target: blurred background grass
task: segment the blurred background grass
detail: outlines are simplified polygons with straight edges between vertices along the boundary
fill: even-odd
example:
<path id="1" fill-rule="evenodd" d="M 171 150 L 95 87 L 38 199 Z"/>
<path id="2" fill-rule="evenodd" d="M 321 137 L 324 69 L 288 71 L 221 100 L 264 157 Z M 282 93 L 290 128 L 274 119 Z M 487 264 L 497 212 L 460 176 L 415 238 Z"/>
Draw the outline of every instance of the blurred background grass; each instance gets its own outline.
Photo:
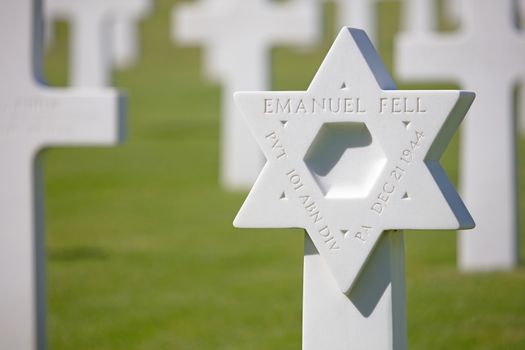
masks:
<path id="1" fill-rule="evenodd" d="M 200 49 L 175 46 L 170 40 L 170 12 L 175 0 L 157 0 L 156 12 L 142 24 L 143 56 L 132 70 L 115 72 L 116 85 L 126 91 L 129 97 L 129 137 L 124 145 L 110 149 L 56 149 L 45 151 L 47 255 L 49 349 L 301 349 L 301 312 L 303 233 L 299 230 L 238 230 L 232 228 L 232 221 L 246 194 L 223 192 L 217 184 L 220 87 L 206 82 L 201 73 Z M 511 273 L 459 275 L 455 265 L 456 234 L 452 232 L 406 232 L 409 345 L 411 349 L 525 349 L 525 271 L 522 267 Z M 337 32 L 332 24 L 336 8 L 327 4 L 325 11 L 324 40 L 316 50 L 298 52 L 283 47 L 273 51 L 273 89 L 306 89 Z M 46 56 L 46 73 L 51 85 L 65 85 L 67 80 L 67 26 L 60 23 L 56 41 Z M 387 65 L 392 72 L 392 39 L 398 30 L 399 4 L 385 3 L 379 6 L 381 41 L 378 47 Z M 457 136 L 444 157 L 443 163 L 450 177 L 455 180 L 457 175 Z M 525 178 L 525 166 L 519 162 L 520 179 Z M 497 171 L 487 159 L 487 171 Z M 521 139 L 518 144 L 522 155 L 525 144 Z M 452 87 L 427 85 L 422 88 Z M 522 199 L 524 186 L 519 186 Z"/>

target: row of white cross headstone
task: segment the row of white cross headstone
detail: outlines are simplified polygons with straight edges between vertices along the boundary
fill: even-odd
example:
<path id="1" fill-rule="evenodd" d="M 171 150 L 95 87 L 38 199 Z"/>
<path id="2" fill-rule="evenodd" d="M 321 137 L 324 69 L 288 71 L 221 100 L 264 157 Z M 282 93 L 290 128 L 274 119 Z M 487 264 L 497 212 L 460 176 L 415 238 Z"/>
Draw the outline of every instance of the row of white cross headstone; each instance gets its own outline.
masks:
<path id="1" fill-rule="evenodd" d="M 477 100 L 470 112 L 472 118 L 468 119 L 462 131 L 459 169 L 460 185 L 465 201 L 477 220 L 477 228 L 472 232 L 460 234 L 459 244 L 459 266 L 465 270 L 504 269 L 515 267 L 518 261 L 518 234 L 516 162 L 516 123 L 514 116 L 513 90 L 517 84 L 525 84 L 525 33 L 517 29 L 511 17 L 515 14 L 515 2 L 510 0 L 503 1 L 485 0 L 460 0 L 461 27 L 456 33 L 441 34 L 430 31 L 417 33 L 405 32 L 398 37 L 395 48 L 395 64 L 398 76 L 405 81 L 419 81 L 456 82 L 462 87 L 476 90 Z"/>
<path id="2" fill-rule="evenodd" d="M 516 144 L 512 94 L 513 84 L 525 81 L 525 35 L 515 24 L 517 0 L 449 0 L 445 2 L 445 11 L 453 21 L 462 23 L 458 33 L 442 34 L 437 32 L 436 0 L 403 0 L 403 31 L 396 41 L 396 72 L 401 80 L 407 82 L 458 82 L 462 87 L 479 90 L 480 96 L 472 112 L 474 116 L 464 128 L 461 145 L 460 182 L 466 201 L 480 219 L 474 232 L 459 235 L 459 266 L 465 270 L 505 269 L 514 267 L 518 262 L 517 241 L 517 217 Z M 247 132 L 245 125 L 232 105 L 230 92 L 238 90 L 261 90 L 269 87 L 268 58 L 270 47 L 287 42 L 303 46 L 316 38 L 320 27 L 318 0 L 298 0 L 277 4 L 262 0 L 202 0 L 193 4 L 176 7 L 174 19 L 174 37 L 180 43 L 201 45 L 204 49 L 205 69 L 222 82 L 224 88 L 221 161 L 221 183 L 229 189 L 244 189 L 252 185 L 265 160 Z M 337 0 L 340 23 L 367 29 L 367 33 L 375 33 L 377 1 L 361 0 Z M 525 109 L 521 126 L 525 130 Z M 297 32 L 298 27 L 306 29 Z"/>

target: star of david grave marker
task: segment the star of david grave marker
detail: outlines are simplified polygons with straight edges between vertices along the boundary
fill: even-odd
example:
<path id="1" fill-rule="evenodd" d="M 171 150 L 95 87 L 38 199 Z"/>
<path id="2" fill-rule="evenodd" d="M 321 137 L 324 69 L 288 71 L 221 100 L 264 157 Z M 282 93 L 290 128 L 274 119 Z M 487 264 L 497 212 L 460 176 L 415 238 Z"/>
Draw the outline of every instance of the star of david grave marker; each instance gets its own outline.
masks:
<path id="1" fill-rule="evenodd" d="M 38 161 L 35 165 L 35 159 L 42 148 L 71 145 L 82 146 L 109 146 L 118 142 L 121 134 L 121 120 L 123 116 L 122 99 L 116 91 L 108 89 L 55 89 L 46 87 L 38 81 L 41 76 L 41 53 L 42 41 L 40 37 L 42 21 L 41 2 L 37 0 L 18 0 L 14 1 L 0 1 L 0 42 L 3 49 L 0 57 L 0 161 L 3 165 L 0 175 L 0 278 L 2 282 L 0 288 L 0 348 L 21 350 L 45 349 L 45 304 L 44 269 L 45 261 L 41 201 L 41 179 Z M 12 34 L 16 32 L 16 41 Z"/>
<path id="2" fill-rule="evenodd" d="M 117 51 L 111 50 L 116 35 L 118 40 L 122 40 L 121 32 L 125 31 L 120 27 L 125 19 L 132 17 L 145 8 L 145 0 L 45 0 L 45 16 L 47 21 L 53 21 L 60 19 L 70 22 L 70 56 L 69 75 L 70 85 L 75 86 L 104 87 L 111 84 L 111 68 L 113 60 L 113 55 L 122 53 L 122 46 L 117 46 Z M 112 32 L 115 27 L 116 33 Z"/>
<path id="3" fill-rule="evenodd" d="M 366 34 L 360 30 L 343 28 L 307 91 L 279 92 L 241 92 L 234 97 L 267 160 L 266 164 L 234 221 L 235 227 L 270 228 L 302 228 L 306 229 L 304 277 L 303 349 L 350 349 L 401 350 L 406 348 L 403 237 L 400 229 L 440 229 L 471 228 L 475 224 L 439 163 L 439 159 L 474 99 L 474 93 L 459 91 L 398 91 Z"/>
<path id="4" fill-rule="evenodd" d="M 303 1 L 299 0 L 280 3 L 264 0 L 204 0 L 194 4 L 175 7 L 173 19 L 173 35 L 176 41 L 187 44 L 199 44 L 205 48 L 205 64 L 208 75 L 221 80 L 223 90 L 222 95 L 221 148 L 220 154 L 221 162 L 221 184 L 230 189 L 245 189 L 251 186 L 263 165 L 263 157 L 255 143 L 250 136 L 247 127 L 231 99 L 232 92 L 243 90 L 264 90 L 268 88 L 270 75 L 269 68 L 270 49 L 275 45 L 304 46 L 316 41 L 319 30 L 319 14 L 317 2 L 311 0 Z"/>
<path id="5" fill-rule="evenodd" d="M 518 259 L 517 228 L 516 144 L 512 91 L 516 82 L 525 82 L 525 36 L 523 31 L 516 31 L 513 19 L 513 0 L 461 0 L 462 25 L 458 33 L 428 33 L 424 35 L 415 35 L 409 32 L 400 34 L 396 47 L 396 66 L 399 77 L 405 80 L 424 82 L 432 81 L 457 82 L 463 87 L 475 90 L 478 97 L 470 113 L 473 117 L 466 122 L 462 131 L 460 159 L 460 186 L 466 202 L 477 220 L 477 227 L 473 232 L 461 233 L 459 238 L 458 261 L 462 270 L 482 270 L 507 269 L 515 267 Z"/>

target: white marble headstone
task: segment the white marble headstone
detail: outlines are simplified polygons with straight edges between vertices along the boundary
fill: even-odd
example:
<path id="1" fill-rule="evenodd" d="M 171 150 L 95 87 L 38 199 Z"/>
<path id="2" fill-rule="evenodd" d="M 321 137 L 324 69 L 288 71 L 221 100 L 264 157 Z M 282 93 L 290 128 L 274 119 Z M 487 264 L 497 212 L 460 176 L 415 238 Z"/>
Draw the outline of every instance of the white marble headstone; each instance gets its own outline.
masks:
<path id="1" fill-rule="evenodd" d="M 380 3 L 396 1 L 400 3 L 405 11 L 402 15 L 402 27 L 414 31 L 425 31 L 433 27 L 437 14 L 435 0 L 321 0 L 324 1 L 334 1 L 337 6 L 337 21 L 339 27 L 350 26 L 365 30 L 374 43 L 378 43 L 379 18 L 378 7 Z"/>
<path id="2" fill-rule="evenodd" d="M 122 54 L 122 47 L 118 48 L 116 52 L 112 48 L 114 38 L 129 29 L 119 28 L 118 23 L 122 24 L 125 18 L 131 19 L 147 7 L 148 2 L 144 0 L 45 0 L 45 16 L 47 21 L 54 21 L 61 19 L 70 22 L 70 54 L 69 75 L 70 85 L 75 86 L 101 87 L 111 85 L 111 70 L 114 54 Z M 117 33 L 112 35 L 114 27 Z"/>
<path id="3" fill-rule="evenodd" d="M 461 1 L 455 0 L 444 0 L 444 7 L 445 17 L 452 23 L 461 26 L 461 23 L 463 16 L 461 12 Z M 523 30 L 523 24 L 525 20 L 525 0 L 513 0 L 512 16 L 518 30 Z M 521 87 L 520 92 L 518 109 L 517 111 L 518 115 L 518 127 L 521 135 L 525 135 L 525 88 Z"/>
<path id="4" fill-rule="evenodd" d="M 3 49 L 0 55 L 0 161 L 2 168 L 0 175 L 0 281 L 0 349 L 27 350 L 45 348 L 45 299 L 44 272 L 45 260 L 41 200 L 41 181 L 39 165 L 35 160 L 41 150 L 48 147 L 66 146 L 107 146 L 116 144 L 120 139 L 123 114 L 122 100 L 117 91 L 109 89 L 57 89 L 49 88 L 40 83 L 41 73 L 42 21 L 41 4 L 39 0 L 18 0 L 14 1 L 0 1 L 0 44 Z"/>
<path id="5" fill-rule="evenodd" d="M 139 1 L 131 1 L 130 4 L 135 6 L 118 12 L 114 23 L 112 32 L 113 40 L 112 44 L 114 65 L 118 68 L 128 68 L 134 65 L 138 60 L 140 53 L 140 42 L 138 30 L 139 22 L 144 18 L 150 15 L 153 10 L 153 0 L 143 0 Z"/>
<path id="6" fill-rule="evenodd" d="M 413 35 L 423 35 L 430 31 L 434 31 L 437 27 L 437 15 L 436 0 L 401 0 L 402 15 L 401 13 L 402 21 L 402 30 L 409 32 Z"/>
<path id="7" fill-rule="evenodd" d="M 268 160 L 234 222 L 235 227 L 269 228 L 303 227 L 307 233 L 305 247 L 303 349 L 401 350 L 406 348 L 403 237 L 399 229 L 438 229 L 471 228 L 474 222 L 439 164 L 439 159 L 474 99 L 474 93 L 458 91 L 398 91 L 364 31 L 343 28 L 307 91 L 261 92 L 242 92 L 235 95 L 236 102 L 246 119 L 253 135 Z"/>
<path id="8" fill-rule="evenodd" d="M 398 37 L 396 48 L 396 66 L 398 76 L 405 81 L 420 82 L 458 82 L 462 87 L 475 90 L 478 97 L 470 112 L 471 116 L 463 127 L 460 148 L 460 185 L 466 203 L 477 220 L 477 228 L 471 232 L 460 234 L 458 262 L 462 270 L 489 270 L 514 268 L 518 260 L 517 230 L 516 132 L 513 114 L 513 90 L 515 82 L 525 82 L 525 35 L 523 31 L 517 31 L 513 22 L 513 0 L 461 0 L 462 25 L 459 31 L 454 33 L 429 33 L 423 36 L 405 32 Z"/>
<path id="9" fill-rule="evenodd" d="M 173 37 L 176 42 L 186 44 L 203 46 L 206 70 L 210 76 L 220 80 L 223 86 L 221 133 L 220 168 L 220 181 L 225 188 L 237 190 L 250 188 L 263 165 L 263 157 L 255 143 L 250 136 L 244 121 L 231 100 L 232 92 L 240 90 L 264 90 L 269 88 L 270 80 L 270 54 L 271 48 L 278 45 L 297 46 L 311 45 L 317 38 L 320 32 L 318 4 L 315 0 L 297 0 L 280 3 L 266 0 L 202 0 L 193 4 L 182 5 L 175 8 L 173 18 Z"/>
<path id="10" fill-rule="evenodd" d="M 377 42 L 378 20 L 377 7 L 380 0 L 334 0 L 337 7 L 336 10 L 337 15 L 336 20 L 338 28 L 349 26 L 365 30 L 373 42 Z"/>

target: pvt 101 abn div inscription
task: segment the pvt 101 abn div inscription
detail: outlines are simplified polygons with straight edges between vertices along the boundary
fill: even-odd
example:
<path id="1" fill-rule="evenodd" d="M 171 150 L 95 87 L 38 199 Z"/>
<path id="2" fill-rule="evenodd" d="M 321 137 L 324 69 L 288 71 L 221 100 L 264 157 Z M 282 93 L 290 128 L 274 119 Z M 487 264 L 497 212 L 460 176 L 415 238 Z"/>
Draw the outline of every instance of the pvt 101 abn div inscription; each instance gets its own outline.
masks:
<path id="1" fill-rule="evenodd" d="M 473 227 L 473 221 L 438 162 L 441 155 L 474 99 L 474 93 L 455 91 L 407 91 L 395 90 L 395 86 L 365 33 L 359 30 L 343 28 L 307 91 L 301 92 L 244 92 L 236 94 L 235 99 L 246 118 L 253 134 L 268 160 L 266 164 L 234 222 L 237 227 L 300 227 L 306 230 L 320 253 L 324 257 L 343 292 L 349 291 L 383 231 L 394 229 L 451 229 Z"/>

